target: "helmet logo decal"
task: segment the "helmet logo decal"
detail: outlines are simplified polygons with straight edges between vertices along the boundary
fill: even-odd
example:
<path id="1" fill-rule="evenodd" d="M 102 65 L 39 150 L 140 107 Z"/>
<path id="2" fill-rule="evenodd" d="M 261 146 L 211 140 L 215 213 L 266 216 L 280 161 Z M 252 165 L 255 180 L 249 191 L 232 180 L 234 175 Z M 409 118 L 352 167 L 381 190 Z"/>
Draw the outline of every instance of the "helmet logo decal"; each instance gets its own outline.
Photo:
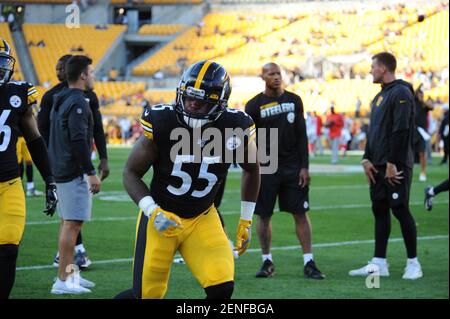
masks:
<path id="1" fill-rule="evenodd" d="M 199 98 L 203 99 L 205 96 L 205 90 L 201 89 L 199 89 L 192 87 L 188 86 L 190 87 L 187 87 L 186 92 L 187 95 L 197 98 Z"/>

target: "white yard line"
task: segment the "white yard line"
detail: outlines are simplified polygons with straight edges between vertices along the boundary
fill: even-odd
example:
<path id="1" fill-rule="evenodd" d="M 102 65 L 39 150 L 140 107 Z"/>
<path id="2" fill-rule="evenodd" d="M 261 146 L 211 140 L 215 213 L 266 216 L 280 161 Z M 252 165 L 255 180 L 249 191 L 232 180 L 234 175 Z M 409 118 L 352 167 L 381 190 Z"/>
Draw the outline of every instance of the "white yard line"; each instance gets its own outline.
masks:
<path id="1" fill-rule="evenodd" d="M 313 244 L 313 248 L 321 248 L 336 247 L 356 245 L 365 244 L 373 244 L 375 240 L 357 240 L 351 241 L 329 243 L 325 243 Z M 97 261 L 93 261 L 93 264 L 110 264 L 117 263 L 130 262 L 134 259 L 130 258 L 122 258 L 118 259 L 114 259 Z M 47 269 L 56 268 L 52 265 L 38 265 L 34 266 L 30 266 L 18 267 L 16 269 L 17 271 L 28 270 L 32 270 Z M 447 239 L 450 237 L 447 235 L 437 235 L 435 236 L 425 236 L 419 237 L 416 239 L 420 241 L 431 240 Z M 300 249 L 299 244 L 294 246 L 289 246 L 273 247 L 270 249 L 274 251 L 281 250 L 293 250 Z M 390 243 L 397 242 L 401 242 L 404 240 L 401 238 L 393 238 L 389 240 Z M 261 251 L 258 247 L 254 249 L 248 249 L 247 252 L 252 253 L 257 253 Z"/>

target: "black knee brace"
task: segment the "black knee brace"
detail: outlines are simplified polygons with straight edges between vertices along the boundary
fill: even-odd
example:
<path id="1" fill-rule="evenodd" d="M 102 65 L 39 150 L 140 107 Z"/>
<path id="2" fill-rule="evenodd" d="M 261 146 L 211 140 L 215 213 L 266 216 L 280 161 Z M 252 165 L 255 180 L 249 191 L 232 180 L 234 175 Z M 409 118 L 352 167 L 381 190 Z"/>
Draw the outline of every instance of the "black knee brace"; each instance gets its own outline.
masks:
<path id="1" fill-rule="evenodd" d="M 232 295 L 234 288 L 234 283 L 233 281 L 229 281 L 221 284 L 207 287 L 204 289 L 206 293 L 206 299 L 230 299 Z"/>

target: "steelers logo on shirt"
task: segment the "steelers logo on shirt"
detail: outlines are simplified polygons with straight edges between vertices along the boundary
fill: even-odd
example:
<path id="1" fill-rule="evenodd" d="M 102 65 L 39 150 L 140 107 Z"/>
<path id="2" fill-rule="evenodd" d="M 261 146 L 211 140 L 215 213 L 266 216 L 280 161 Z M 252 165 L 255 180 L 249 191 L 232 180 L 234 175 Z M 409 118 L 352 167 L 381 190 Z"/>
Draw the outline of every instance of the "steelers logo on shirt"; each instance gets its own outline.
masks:
<path id="1" fill-rule="evenodd" d="M 287 119 L 289 123 L 293 123 L 295 119 L 295 115 L 294 112 L 289 112 L 287 115 Z"/>
<path id="2" fill-rule="evenodd" d="M 226 146 L 228 150 L 234 150 L 238 148 L 241 144 L 242 143 L 240 138 L 236 136 L 231 136 L 226 142 Z"/>
<path id="3" fill-rule="evenodd" d="M 21 106 L 22 102 L 21 98 L 19 96 L 15 95 L 14 95 L 10 97 L 9 101 L 11 106 L 15 108 L 17 108 Z"/>

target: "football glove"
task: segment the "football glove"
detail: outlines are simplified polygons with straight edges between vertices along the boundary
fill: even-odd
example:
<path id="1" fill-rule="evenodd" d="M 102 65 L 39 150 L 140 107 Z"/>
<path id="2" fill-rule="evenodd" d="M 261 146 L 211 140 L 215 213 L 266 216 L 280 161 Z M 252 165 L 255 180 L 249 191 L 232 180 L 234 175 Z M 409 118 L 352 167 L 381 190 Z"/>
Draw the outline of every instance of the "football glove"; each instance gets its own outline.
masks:
<path id="1" fill-rule="evenodd" d="M 236 249 L 239 257 L 240 256 L 247 250 L 247 249 L 251 240 L 251 226 L 252 222 L 253 221 L 249 220 L 240 219 L 237 230 L 237 234 Z"/>
<path id="2" fill-rule="evenodd" d="M 57 206 L 58 198 L 56 190 L 56 184 L 54 183 L 50 183 L 46 184 L 46 208 L 44 211 L 45 214 L 49 216 L 53 216 Z"/>
<path id="3" fill-rule="evenodd" d="M 159 207 L 154 210 L 152 214 L 153 218 L 153 225 L 156 230 L 162 235 L 166 237 L 171 237 L 176 236 L 178 232 L 182 227 L 182 223 L 180 218 L 176 215 L 170 212 L 166 211 Z"/>

